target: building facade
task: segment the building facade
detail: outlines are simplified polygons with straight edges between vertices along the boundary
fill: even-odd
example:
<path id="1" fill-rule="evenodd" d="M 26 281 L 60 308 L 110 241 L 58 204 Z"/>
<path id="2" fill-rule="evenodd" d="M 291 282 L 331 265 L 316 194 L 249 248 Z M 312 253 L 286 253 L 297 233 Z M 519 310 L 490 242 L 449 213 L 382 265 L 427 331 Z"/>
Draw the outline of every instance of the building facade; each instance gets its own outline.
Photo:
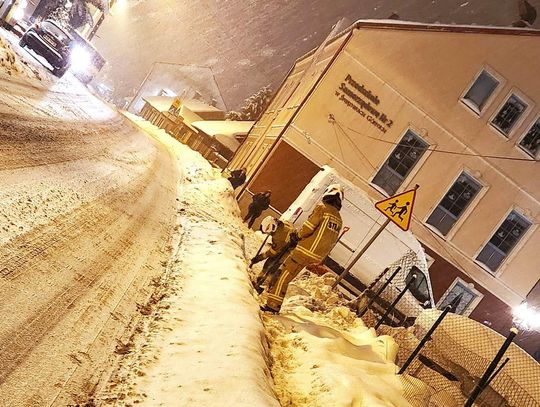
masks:
<path id="1" fill-rule="evenodd" d="M 377 201 L 420 185 L 411 228 L 433 260 L 430 271 L 435 299 L 442 305 L 463 293 L 461 312 L 505 334 L 512 324 L 512 309 L 526 299 L 529 304 L 540 304 L 539 272 L 537 263 L 540 234 L 537 227 L 540 212 L 540 163 L 540 80 L 536 74 L 540 66 L 540 32 L 529 29 L 431 25 L 382 20 L 360 22 L 296 62 L 267 110 L 229 164 L 231 168 L 247 167 L 249 179 L 246 190 L 239 195 L 240 207 L 246 207 L 251 193 L 269 189 L 273 190 L 273 206 L 278 213 L 285 211 L 323 164 L 331 166 Z M 539 347 L 538 335 L 522 335 L 522 345 L 533 354 Z"/>

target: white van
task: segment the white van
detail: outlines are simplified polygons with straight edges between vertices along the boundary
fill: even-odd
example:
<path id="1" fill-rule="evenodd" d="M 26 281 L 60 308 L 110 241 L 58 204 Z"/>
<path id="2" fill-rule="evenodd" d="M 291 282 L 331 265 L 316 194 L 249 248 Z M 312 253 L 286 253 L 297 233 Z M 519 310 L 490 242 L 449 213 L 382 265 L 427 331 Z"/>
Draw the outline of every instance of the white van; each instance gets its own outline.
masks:
<path id="1" fill-rule="evenodd" d="M 342 237 L 330 254 L 326 264 L 336 272 L 350 265 L 358 253 L 386 219 L 375 207 L 373 202 L 364 191 L 352 184 L 330 167 L 324 166 L 282 216 L 283 219 L 292 220 L 298 229 L 322 198 L 323 193 L 329 184 L 340 183 L 344 189 L 344 202 L 340 212 L 343 220 L 343 226 L 350 228 Z M 405 287 L 410 273 L 420 271 L 425 278 L 417 279 L 418 283 L 412 286 L 404 301 L 415 303 L 419 311 L 434 304 L 433 296 L 425 253 L 420 243 L 411 232 L 404 232 L 391 222 L 351 269 L 351 277 L 344 281 L 341 288 L 351 296 L 357 295 L 367 286 L 388 266 L 389 271 L 382 281 L 386 279 L 398 265 L 402 268 L 387 292 L 397 291 Z"/>

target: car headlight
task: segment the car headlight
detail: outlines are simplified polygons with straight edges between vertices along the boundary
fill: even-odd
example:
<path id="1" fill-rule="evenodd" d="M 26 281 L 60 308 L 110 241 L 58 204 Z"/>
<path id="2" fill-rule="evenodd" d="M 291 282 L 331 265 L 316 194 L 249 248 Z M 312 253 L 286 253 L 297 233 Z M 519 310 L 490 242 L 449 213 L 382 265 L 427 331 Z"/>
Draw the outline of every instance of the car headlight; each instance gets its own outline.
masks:
<path id="1" fill-rule="evenodd" d="M 79 45 L 75 45 L 72 50 L 70 56 L 70 64 L 73 71 L 79 72 L 83 72 L 87 71 L 90 66 L 91 66 L 92 60 L 91 54 L 85 49 Z"/>

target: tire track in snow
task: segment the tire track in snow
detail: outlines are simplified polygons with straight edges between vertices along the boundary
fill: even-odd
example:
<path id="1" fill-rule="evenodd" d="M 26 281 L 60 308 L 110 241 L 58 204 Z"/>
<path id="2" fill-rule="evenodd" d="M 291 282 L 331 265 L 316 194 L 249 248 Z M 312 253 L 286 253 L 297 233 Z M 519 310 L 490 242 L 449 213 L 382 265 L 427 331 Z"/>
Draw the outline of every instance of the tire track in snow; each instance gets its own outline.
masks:
<path id="1" fill-rule="evenodd" d="M 3 179 L 0 196 L 10 198 L 4 203 L 2 222 L 13 223 L 4 234 L 4 244 L 0 246 L 0 296 L 6 300 L 0 302 L 0 401 L 2 407 L 75 405 L 88 394 L 110 361 L 117 339 L 124 338 L 137 316 L 137 303 L 144 303 L 147 298 L 149 281 L 163 271 L 161 264 L 169 258 L 168 245 L 174 215 L 178 170 L 168 151 L 141 133 L 81 87 L 62 80 L 47 89 L 0 78 L 0 175 Z M 103 184 L 103 193 L 81 194 L 91 199 L 79 199 L 77 192 L 86 191 L 90 181 L 99 178 Z M 37 223 L 30 217 L 37 204 L 41 215 L 49 214 Z M 70 173 L 59 177 L 55 171 L 62 171 L 61 163 L 69 163 Z M 30 199 L 31 205 L 27 209 L 27 200 L 35 195 L 40 199 Z M 73 171 L 81 161 L 81 172 Z M 38 178 L 43 167 L 43 179 Z"/>
<path id="2" fill-rule="evenodd" d="M 0 385 L 40 340 L 64 315 L 83 294 L 103 275 L 108 271 L 112 264 L 111 259 L 116 259 L 130 242 L 129 236 L 136 235 L 144 223 L 132 221 L 127 229 L 120 234 L 115 235 L 111 234 L 112 240 L 97 240 L 98 244 L 92 247 L 97 251 L 93 255 L 80 259 L 84 266 L 83 274 L 77 274 L 73 282 L 63 291 L 21 324 L 23 328 L 1 335 L 5 339 L 0 342 Z M 67 246 L 71 246 L 74 240 L 94 234 L 100 237 L 104 232 L 116 229 L 125 220 L 119 217 L 122 208 L 115 208 L 105 215 L 95 216 L 95 208 L 103 208 L 116 202 L 125 202 L 127 197 L 132 197 L 141 193 L 145 186 L 145 182 L 141 182 L 130 193 L 114 194 L 102 203 L 98 202 L 65 219 L 61 228 L 49 227 L 45 234 L 36 231 L 36 236 L 33 240 L 38 241 L 39 245 L 30 245 L 26 242 L 20 242 L 16 247 L 20 250 L 13 250 L 17 253 L 11 260 L 1 262 L 8 273 L 0 272 L 5 277 L 15 279 L 21 274 L 34 272 L 38 264 L 57 253 L 62 253 Z M 98 226 L 108 226 L 101 232 Z M 148 181 L 148 177 L 142 181 Z"/>

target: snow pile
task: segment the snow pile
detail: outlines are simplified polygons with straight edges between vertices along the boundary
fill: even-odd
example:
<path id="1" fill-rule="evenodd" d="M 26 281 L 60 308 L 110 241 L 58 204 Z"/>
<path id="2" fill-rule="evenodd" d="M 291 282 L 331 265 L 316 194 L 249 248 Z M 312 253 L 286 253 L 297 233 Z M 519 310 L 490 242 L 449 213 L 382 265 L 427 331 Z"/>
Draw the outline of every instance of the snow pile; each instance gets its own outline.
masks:
<path id="1" fill-rule="evenodd" d="M 15 54 L 11 47 L 11 45 L 0 36 L 0 66 L 5 70 L 8 75 L 17 74 L 22 72 L 18 63 L 17 64 L 17 59 Z"/>
<path id="2" fill-rule="evenodd" d="M 106 390 L 97 397 L 103 405 L 226 406 L 280 406 L 272 392 L 270 374 L 266 366 L 263 328 L 255 298 L 250 294 L 252 290 L 247 275 L 243 233 L 248 232 L 239 219 L 239 211 L 229 183 L 198 154 L 169 137 L 146 122 L 140 121 L 136 123 L 167 146 L 177 158 L 185 180 L 178 190 L 179 233 L 173 248 L 173 256 L 168 266 L 168 274 L 155 284 L 159 287 L 152 303 L 144 306 L 150 316 L 131 343 L 120 346 L 117 353 L 127 353 Z"/>
<path id="3" fill-rule="evenodd" d="M 27 62 L 19 58 L 12 46 L 6 38 L 0 36 L 0 74 L 6 73 L 10 76 L 25 76 L 29 78 L 36 78 L 40 79 L 39 75 L 36 69 L 31 68 Z"/>
<path id="4" fill-rule="evenodd" d="M 399 348 L 390 336 L 377 336 L 374 330 L 366 327 L 362 320 L 346 307 L 339 295 L 330 291 L 334 276 L 328 273 L 320 277 L 308 273 L 295 280 L 283 305 L 281 315 L 274 316 L 268 315 L 264 318 L 268 337 L 271 344 L 272 372 L 275 382 L 275 388 L 282 406 L 339 406 L 356 407 L 411 406 L 404 395 L 406 383 L 409 392 L 422 393 L 425 388 L 422 383 L 409 377 L 400 377 L 396 375 L 398 369 L 394 362 Z"/>

